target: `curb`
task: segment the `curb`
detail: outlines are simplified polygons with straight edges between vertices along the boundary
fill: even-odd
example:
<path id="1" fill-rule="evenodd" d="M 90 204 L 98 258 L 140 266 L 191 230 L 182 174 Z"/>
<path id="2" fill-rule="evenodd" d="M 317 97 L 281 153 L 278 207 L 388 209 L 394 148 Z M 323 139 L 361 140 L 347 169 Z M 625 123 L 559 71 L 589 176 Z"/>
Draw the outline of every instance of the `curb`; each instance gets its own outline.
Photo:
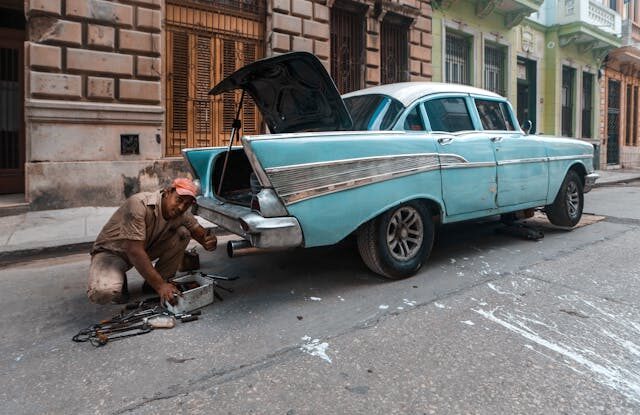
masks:
<path id="1" fill-rule="evenodd" d="M 640 180 L 640 176 L 636 176 L 638 177 L 633 177 L 624 179 L 614 180 L 603 182 L 598 183 L 596 180 L 596 182 L 593 187 L 593 188 L 602 187 L 606 187 L 606 186 L 630 182 Z"/>
<path id="2" fill-rule="evenodd" d="M 4 268 L 11 265 L 33 259 L 42 259 L 54 257 L 61 255 L 66 255 L 86 252 L 88 255 L 92 245 L 93 245 L 93 241 L 46 247 L 32 248 L 13 251 L 0 252 L 0 268 Z"/>
<path id="3" fill-rule="evenodd" d="M 0 251 L 0 268 L 5 268 L 11 265 L 29 260 L 38 259 L 44 259 L 54 257 L 61 255 L 68 255 L 86 252 L 88 256 L 94 241 L 92 241 L 74 243 L 55 246 L 30 248 L 12 251 Z M 217 226 L 214 228 L 214 234 L 218 237 L 229 236 L 233 234 Z"/>

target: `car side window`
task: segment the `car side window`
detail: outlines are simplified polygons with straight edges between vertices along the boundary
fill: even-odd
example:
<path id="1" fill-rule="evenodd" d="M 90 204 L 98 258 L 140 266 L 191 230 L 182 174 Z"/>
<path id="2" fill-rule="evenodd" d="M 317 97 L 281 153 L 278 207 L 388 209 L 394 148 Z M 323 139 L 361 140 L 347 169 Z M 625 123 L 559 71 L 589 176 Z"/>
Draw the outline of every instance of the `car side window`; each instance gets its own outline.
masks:
<path id="1" fill-rule="evenodd" d="M 442 98 L 430 100 L 424 103 L 426 112 L 431 126 L 432 131 L 452 132 L 474 130 L 473 124 L 464 98 L 459 97 L 457 98 Z"/>
<path id="2" fill-rule="evenodd" d="M 406 131 L 425 131 L 424 123 L 421 115 L 419 110 L 419 106 L 415 106 L 407 115 L 405 119 L 403 129 Z"/>
<path id="3" fill-rule="evenodd" d="M 482 125 L 485 130 L 491 130 L 514 131 L 515 129 L 511 119 L 509 115 L 510 113 L 506 103 L 497 101 L 487 100 L 480 100 L 476 99 L 475 103 Z"/>

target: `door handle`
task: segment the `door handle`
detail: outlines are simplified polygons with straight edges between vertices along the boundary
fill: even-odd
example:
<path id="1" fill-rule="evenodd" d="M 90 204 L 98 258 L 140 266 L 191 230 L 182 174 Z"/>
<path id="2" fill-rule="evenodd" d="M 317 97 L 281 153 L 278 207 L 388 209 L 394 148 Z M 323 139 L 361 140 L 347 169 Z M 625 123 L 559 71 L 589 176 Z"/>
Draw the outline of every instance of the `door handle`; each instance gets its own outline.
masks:
<path id="1" fill-rule="evenodd" d="M 490 140 L 495 143 L 496 142 L 501 142 L 503 139 L 503 137 L 499 136 L 494 136 L 496 137 L 491 137 Z"/>
<path id="2" fill-rule="evenodd" d="M 442 137 L 437 139 L 438 143 L 442 145 L 446 145 L 451 143 L 453 139 L 452 137 Z"/>

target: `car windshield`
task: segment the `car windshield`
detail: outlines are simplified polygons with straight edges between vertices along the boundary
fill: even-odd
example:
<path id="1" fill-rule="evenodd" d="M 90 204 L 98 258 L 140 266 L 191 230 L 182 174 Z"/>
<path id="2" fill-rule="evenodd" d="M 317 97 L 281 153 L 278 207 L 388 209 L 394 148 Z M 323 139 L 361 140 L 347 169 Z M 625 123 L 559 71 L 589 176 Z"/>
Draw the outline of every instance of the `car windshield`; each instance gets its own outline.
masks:
<path id="1" fill-rule="evenodd" d="M 353 120 L 353 130 L 387 130 L 392 128 L 396 120 L 404 109 L 403 105 L 398 101 L 388 96 L 376 94 L 369 94 L 350 97 L 344 99 L 345 104 Z"/>

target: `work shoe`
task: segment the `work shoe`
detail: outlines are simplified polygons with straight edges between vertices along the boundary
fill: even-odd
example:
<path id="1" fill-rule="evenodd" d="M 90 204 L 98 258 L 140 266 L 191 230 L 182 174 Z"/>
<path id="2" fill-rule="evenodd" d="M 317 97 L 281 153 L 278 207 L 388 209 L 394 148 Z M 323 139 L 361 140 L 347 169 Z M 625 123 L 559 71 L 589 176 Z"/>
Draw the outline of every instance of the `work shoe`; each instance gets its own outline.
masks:
<path id="1" fill-rule="evenodd" d="M 150 285 L 147 281 L 144 281 L 142 285 L 142 293 L 145 294 L 153 294 L 157 292 L 150 286 Z"/>
<path id="2" fill-rule="evenodd" d="M 128 289 L 128 284 L 126 276 L 123 284 L 120 294 L 114 298 L 111 302 L 113 303 L 111 304 L 117 304 L 119 305 L 128 303 L 130 299 L 130 295 Z"/>

